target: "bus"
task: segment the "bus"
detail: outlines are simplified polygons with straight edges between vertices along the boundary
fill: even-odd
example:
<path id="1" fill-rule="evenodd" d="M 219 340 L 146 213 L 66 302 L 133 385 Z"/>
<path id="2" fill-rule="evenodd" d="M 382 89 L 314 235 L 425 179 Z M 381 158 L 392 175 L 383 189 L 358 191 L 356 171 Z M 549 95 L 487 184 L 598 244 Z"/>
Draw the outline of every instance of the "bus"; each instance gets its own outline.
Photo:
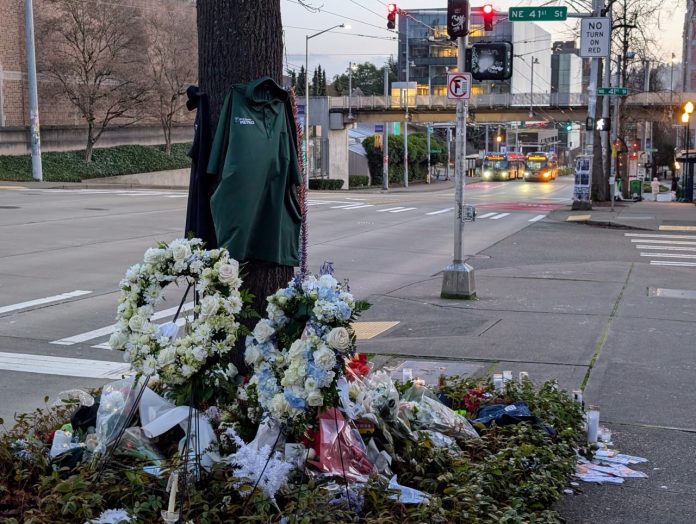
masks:
<path id="1" fill-rule="evenodd" d="M 522 178 L 524 171 L 524 156 L 517 153 L 490 153 L 484 156 L 482 171 L 482 178 L 485 180 L 509 180 Z"/>
<path id="2" fill-rule="evenodd" d="M 539 181 L 547 181 L 556 180 L 558 173 L 558 164 L 555 154 L 546 152 L 535 152 L 533 153 L 528 153 L 525 160 L 524 181 L 531 181 L 535 180 Z"/>

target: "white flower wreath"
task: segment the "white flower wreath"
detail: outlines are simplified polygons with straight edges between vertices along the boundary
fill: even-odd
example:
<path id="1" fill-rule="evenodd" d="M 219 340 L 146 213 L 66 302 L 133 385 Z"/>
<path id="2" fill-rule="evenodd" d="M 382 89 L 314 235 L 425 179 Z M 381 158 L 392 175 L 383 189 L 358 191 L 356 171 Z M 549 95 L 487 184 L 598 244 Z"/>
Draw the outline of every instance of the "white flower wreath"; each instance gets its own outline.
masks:
<path id="1" fill-rule="evenodd" d="M 239 289 L 242 282 L 239 276 L 239 265 L 225 249 L 204 250 L 202 240 L 176 239 L 169 244 L 163 243 L 145 252 L 144 262 L 130 267 L 120 284 L 121 294 L 118 308 L 117 327 L 109 341 L 111 348 L 125 351 L 125 360 L 130 363 L 137 373 L 149 376 L 157 374 L 163 383 L 172 386 L 184 384 L 200 372 L 205 382 L 216 386 L 221 378 L 232 379 L 237 375 L 236 367 L 221 357 L 233 350 L 239 327 L 235 317 L 242 310 L 243 302 Z M 161 325 L 152 322 L 155 306 L 163 300 L 163 290 L 169 284 L 183 278 L 190 285 L 194 285 L 199 298 L 194 308 L 194 319 L 186 323 L 184 336 L 177 339 L 178 327 L 172 322 Z"/>

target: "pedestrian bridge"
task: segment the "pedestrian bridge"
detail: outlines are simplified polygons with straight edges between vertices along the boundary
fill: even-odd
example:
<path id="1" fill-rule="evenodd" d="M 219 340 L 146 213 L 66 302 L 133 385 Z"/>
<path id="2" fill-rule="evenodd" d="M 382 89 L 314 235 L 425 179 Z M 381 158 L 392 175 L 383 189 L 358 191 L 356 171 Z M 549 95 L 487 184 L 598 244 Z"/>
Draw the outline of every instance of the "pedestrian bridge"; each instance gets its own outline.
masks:
<path id="1" fill-rule="evenodd" d="M 469 118 L 474 121 L 485 122 L 533 121 L 546 120 L 584 122 L 587 115 L 588 93 L 572 94 L 550 93 L 521 93 L 519 94 L 497 94 L 473 95 L 469 101 Z M 406 109 L 405 97 L 385 96 L 343 96 L 341 97 L 329 97 L 329 108 L 331 113 L 343 113 L 346 121 L 368 122 L 403 121 Z M 626 96 L 626 103 L 633 119 L 656 121 L 669 119 L 671 114 L 676 123 L 681 107 L 687 100 L 696 101 L 696 93 L 673 93 L 663 92 L 637 93 Z M 456 100 L 451 100 L 444 96 L 418 96 L 408 96 L 409 115 L 412 122 L 453 122 L 456 109 Z M 602 97 L 597 97 L 598 103 L 601 107 Z"/>

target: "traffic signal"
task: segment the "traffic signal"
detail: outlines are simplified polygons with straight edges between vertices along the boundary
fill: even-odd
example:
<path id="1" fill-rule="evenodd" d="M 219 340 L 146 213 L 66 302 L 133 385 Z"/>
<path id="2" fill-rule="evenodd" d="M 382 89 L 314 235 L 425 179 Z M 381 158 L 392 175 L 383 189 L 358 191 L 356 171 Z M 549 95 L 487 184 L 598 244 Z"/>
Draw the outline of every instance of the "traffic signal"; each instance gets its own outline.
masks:
<path id="1" fill-rule="evenodd" d="M 601 118 L 596 121 L 596 130 L 601 131 L 609 131 L 610 129 L 610 119 L 608 118 Z"/>
<path id="2" fill-rule="evenodd" d="M 483 17 L 484 27 L 484 31 L 493 31 L 493 24 L 495 13 L 493 6 L 490 4 L 486 4 L 481 8 Z"/>
<path id="3" fill-rule="evenodd" d="M 459 37 L 463 37 L 468 35 L 468 26 L 470 10 L 469 0 L 448 0 L 447 17 L 447 30 L 449 37 L 453 40 Z"/>
<path id="4" fill-rule="evenodd" d="M 396 3 L 388 3 L 387 6 L 387 29 L 395 29 L 396 25 L 396 17 L 398 9 Z"/>
<path id="5" fill-rule="evenodd" d="M 568 132 L 572 131 L 572 123 L 569 121 L 567 121 L 565 125 L 565 130 Z"/>
<path id="6" fill-rule="evenodd" d="M 496 42 L 494 43 L 474 43 L 471 47 L 466 50 L 465 61 L 465 71 L 471 72 L 474 80 L 506 80 L 512 78 L 513 62 L 513 46 L 511 42 Z"/>

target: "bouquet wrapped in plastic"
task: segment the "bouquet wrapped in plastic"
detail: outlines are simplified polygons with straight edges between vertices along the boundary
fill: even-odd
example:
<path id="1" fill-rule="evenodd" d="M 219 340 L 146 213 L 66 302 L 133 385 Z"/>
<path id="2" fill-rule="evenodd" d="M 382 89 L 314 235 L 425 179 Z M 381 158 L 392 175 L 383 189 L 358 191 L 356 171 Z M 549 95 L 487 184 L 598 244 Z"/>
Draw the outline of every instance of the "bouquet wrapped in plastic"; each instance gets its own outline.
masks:
<path id="1" fill-rule="evenodd" d="M 414 429 L 424 429 L 433 430 L 446 435 L 457 438 L 477 438 L 478 434 L 468 420 L 443 404 L 429 389 L 422 385 L 415 384 L 403 394 L 401 404 L 402 410 L 408 417 Z"/>
<path id="2" fill-rule="evenodd" d="M 335 408 L 330 408 L 322 413 L 319 418 L 319 455 L 317 461 L 310 461 L 309 463 L 325 473 L 342 477 L 352 481 L 365 481 L 375 470 L 373 464 L 369 461 L 366 448 L 358 432 L 347 423 L 340 411 Z"/>

